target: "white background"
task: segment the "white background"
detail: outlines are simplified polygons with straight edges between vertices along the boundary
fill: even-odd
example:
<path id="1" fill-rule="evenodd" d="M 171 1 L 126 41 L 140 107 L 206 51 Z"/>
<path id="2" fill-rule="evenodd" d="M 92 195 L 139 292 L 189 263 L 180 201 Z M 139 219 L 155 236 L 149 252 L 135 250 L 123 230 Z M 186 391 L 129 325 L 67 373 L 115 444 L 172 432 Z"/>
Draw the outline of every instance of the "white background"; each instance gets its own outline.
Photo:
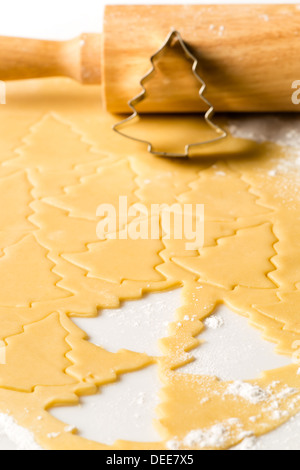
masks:
<path id="1" fill-rule="evenodd" d="M 83 436 L 111 444 L 116 438 L 144 440 L 159 439 L 151 424 L 151 420 L 155 417 L 155 407 L 159 385 L 157 381 L 155 368 L 150 368 L 136 375 L 132 373 L 122 377 L 121 381 L 108 387 L 104 387 L 101 394 L 83 399 L 83 406 L 58 409 L 52 413 L 69 424 L 77 425 Z M 67 39 L 85 32 L 101 32 L 104 3 L 100 0 L 3 0 L 1 5 L 0 24 L 0 35 L 52 39 Z M 219 330 L 206 332 L 203 337 L 208 343 L 194 354 L 199 359 L 188 372 L 208 373 L 213 372 L 225 379 L 244 379 L 256 377 L 262 369 L 274 368 L 289 363 L 287 359 L 274 355 L 273 346 L 261 340 L 259 333 L 249 328 L 245 320 L 224 309 L 220 312 L 225 322 L 224 326 Z M 114 352 L 116 345 L 151 354 L 159 354 L 156 341 L 166 333 L 166 323 L 173 319 L 175 310 L 179 303 L 179 292 L 164 294 L 157 294 L 140 301 L 126 304 L 119 312 L 105 312 L 97 319 L 76 320 L 77 324 L 91 334 L 91 341 L 104 346 Z M 300 420 L 297 419 L 261 440 L 261 445 L 265 448 L 300 449 Z M 283 3 L 283 1 L 247 2 L 232 1 L 228 2 L 191 1 L 187 3 Z M 0 449 L 17 448 L 4 436 L 0 436 Z M 133 3 L 183 3 L 165 0 L 164 2 L 147 2 L 137 1 Z M 121 1 L 105 3 L 131 3 Z M 137 323 L 141 325 L 138 329 L 134 328 Z M 147 328 L 143 327 L 146 318 Z M 300 3 L 295 0 L 288 3 Z"/>

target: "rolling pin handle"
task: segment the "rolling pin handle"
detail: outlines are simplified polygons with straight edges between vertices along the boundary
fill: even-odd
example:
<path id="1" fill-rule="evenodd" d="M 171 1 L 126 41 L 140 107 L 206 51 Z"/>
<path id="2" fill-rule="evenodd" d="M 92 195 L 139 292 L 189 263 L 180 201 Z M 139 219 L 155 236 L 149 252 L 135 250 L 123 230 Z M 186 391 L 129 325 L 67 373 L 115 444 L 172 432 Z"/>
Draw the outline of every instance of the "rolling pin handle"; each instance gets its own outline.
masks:
<path id="1" fill-rule="evenodd" d="M 101 84 L 101 35 L 97 34 L 84 34 L 76 38 L 68 41 L 51 41 L 6 37 L 0 37 L 0 80 L 4 81 L 51 77 L 69 77 L 85 84 Z"/>

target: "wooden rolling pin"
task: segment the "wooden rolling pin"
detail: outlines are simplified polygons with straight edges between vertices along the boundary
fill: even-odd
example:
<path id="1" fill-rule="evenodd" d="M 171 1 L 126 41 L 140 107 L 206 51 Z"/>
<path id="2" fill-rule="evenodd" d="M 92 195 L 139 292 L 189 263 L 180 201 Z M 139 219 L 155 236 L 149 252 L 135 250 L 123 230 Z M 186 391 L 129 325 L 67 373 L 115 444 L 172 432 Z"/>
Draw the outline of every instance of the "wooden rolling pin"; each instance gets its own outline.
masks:
<path id="1" fill-rule="evenodd" d="M 102 34 L 84 34 L 80 37 L 67 42 L 47 41 L 0 37 L 0 80 L 10 80 L 57 76 L 70 77 L 84 84 L 104 84 L 104 93 L 107 109 L 112 112 L 129 112 L 127 101 L 140 92 L 139 80 L 150 68 L 149 57 L 159 49 L 172 28 L 177 29 L 193 52 L 199 59 L 199 73 L 207 84 L 207 97 L 215 106 L 218 111 L 252 112 L 259 111 L 300 111 L 300 107 L 292 103 L 292 83 L 300 79 L 300 8 L 296 5 L 218 5 L 202 6 L 198 5 L 122 6 L 106 6 Z M 139 110 L 143 112 L 190 112 L 203 111 L 204 107 L 198 96 L 199 86 L 191 72 L 191 65 L 175 50 L 166 56 L 165 61 L 158 69 L 158 75 L 154 76 L 151 91 L 153 98 L 144 101 Z M 173 87 L 168 80 L 159 80 L 162 74 L 171 72 L 175 73 Z"/>

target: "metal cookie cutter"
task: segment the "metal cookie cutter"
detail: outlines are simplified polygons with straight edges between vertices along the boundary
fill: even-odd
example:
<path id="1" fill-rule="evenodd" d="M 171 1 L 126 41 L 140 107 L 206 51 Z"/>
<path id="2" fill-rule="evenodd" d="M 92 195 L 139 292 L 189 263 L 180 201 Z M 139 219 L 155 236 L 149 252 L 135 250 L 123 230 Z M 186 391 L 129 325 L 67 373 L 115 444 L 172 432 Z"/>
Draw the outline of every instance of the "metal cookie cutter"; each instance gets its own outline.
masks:
<path id="1" fill-rule="evenodd" d="M 141 78 L 140 83 L 142 90 L 140 93 L 128 102 L 129 107 L 131 108 L 133 112 L 130 116 L 114 125 L 113 130 L 122 136 L 137 142 L 147 144 L 148 152 L 154 155 L 169 157 L 189 157 L 189 152 L 192 147 L 214 143 L 227 137 L 228 133 L 223 129 L 212 121 L 212 119 L 215 113 L 214 106 L 205 98 L 204 94 L 207 87 L 204 81 L 197 72 L 198 60 L 191 52 L 182 38 L 181 34 L 176 30 L 172 30 L 159 50 L 155 54 L 151 56 L 150 61 L 152 65 L 151 69 Z M 184 53 L 189 61 L 192 61 L 192 72 L 201 85 L 199 92 L 200 99 L 207 104 L 209 108 L 204 117 L 207 124 L 220 135 L 212 139 L 185 145 L 185 154 L 177 154 L 165 152 L 155 151 L 151 142 L 128 135 L 119 129 L 120 127 L 129 122 L 139 115 L 136 107 L 140 102 L 144 100 L 147 92 L 144 85 L 155 71 L 155 67 L 154 62 L 157 56 L 162 52 L 164 48 L 169 46 L 174 40 L 174 39 L 178 41 L 182 48 Z"/>

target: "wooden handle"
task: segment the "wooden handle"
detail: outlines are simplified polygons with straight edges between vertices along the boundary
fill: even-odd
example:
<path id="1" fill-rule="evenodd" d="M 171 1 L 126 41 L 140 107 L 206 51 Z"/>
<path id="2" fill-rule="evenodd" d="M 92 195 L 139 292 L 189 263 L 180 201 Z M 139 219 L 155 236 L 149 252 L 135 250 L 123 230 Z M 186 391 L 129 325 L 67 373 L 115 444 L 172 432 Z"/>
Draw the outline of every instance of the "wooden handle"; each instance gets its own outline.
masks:
<path id="1" fill-rule="evenodd" d="M 111 112 L 128 112 L 127 101 L 138 94 L 141 90 L 139 83 L 140 79 L 150 68 L 149 57 L 160 48 L 171 29 L 176 28 L 199 59 L 199 73 L 207 84 L 206 96 L 215 106 L 218 111 L 256 112 L 263 111 L 300 111 L 300 106 L 295 106 L 292 102 L 292 83 L 296 80 L 300 80 L 300 8 L 296 5 L 212 5 L 208 6 L 194 5 L 128 5 L 124 6 L 107 6 L 105 12 L 103 58 L 105 92 L 107 107 Z M 191 72 L 191 64 L 184 60 L 178 55 L 169 53 L 146 86 L 150 97 L 138 106 L 141 112 L 196 112 L 206 110 L 198 96 L 199 86 Z M 168 80 L 169 71 L 173 71 L 172 80 Z"/>
<path id="2" fill-rule="evenodd" d="M 66 76 L 86 84 L 96 84 L 101 82 L 101 35 L 93 34 L 84 34 L 72 40 L 63 42 L 55 41 L 48 41 L 18 38 L 0 37 L 0 80 L 16 80 L 34 78 L 58 76 Z"/>
<path id="3" fill-rule="evenodd" d="M 172 28 L 177 29 L 199 60 L 198 71 L 207 84 L 206 96 L 213 104 L 217 111 L 249 112 L 254 111 L 300 111 L 300 107 L 292 103 L 292 83 L 300 79 L 300 8 L 296 5 L 115 5 L 105 9 L 103 38 L 96 34 L 86 34 L 71 41 L 61 42 L 0 38 L 0 80 L 4 80 L 56 76 L 67 76 L 84 83 L 95 84 L 104 81 L 104 94 L 108 111 L 129 113 L 127 102 L 141 91 L 139 83 L 141 78 L 150 68 L 150 56 L 159 49 Z M 150 97 L 139 106 L 139 112 L 197 112 L 207 109 L 198 97 L 199 85 L 191 71 L 191 64 L 174 48 L 157 67 L 152 80 L 146 85 Z"/>

